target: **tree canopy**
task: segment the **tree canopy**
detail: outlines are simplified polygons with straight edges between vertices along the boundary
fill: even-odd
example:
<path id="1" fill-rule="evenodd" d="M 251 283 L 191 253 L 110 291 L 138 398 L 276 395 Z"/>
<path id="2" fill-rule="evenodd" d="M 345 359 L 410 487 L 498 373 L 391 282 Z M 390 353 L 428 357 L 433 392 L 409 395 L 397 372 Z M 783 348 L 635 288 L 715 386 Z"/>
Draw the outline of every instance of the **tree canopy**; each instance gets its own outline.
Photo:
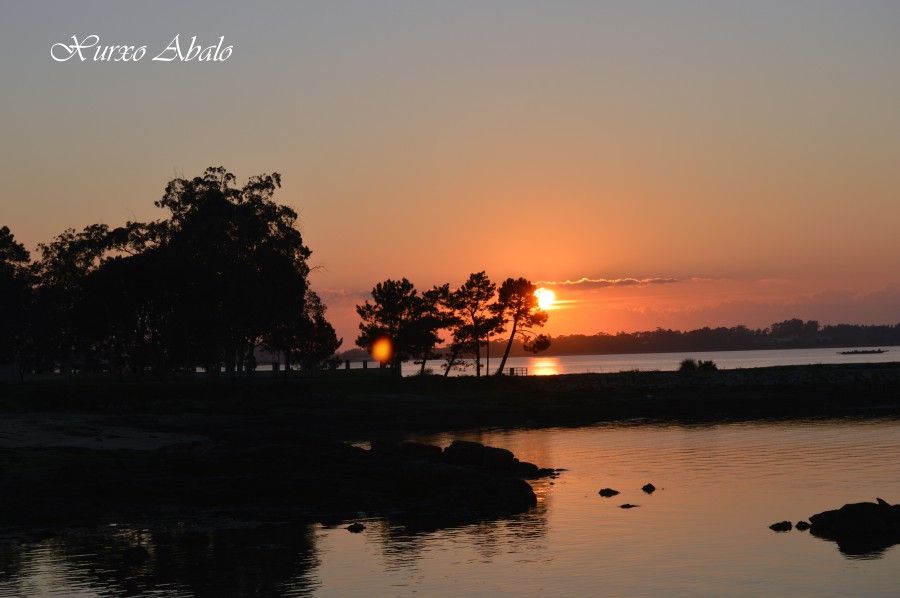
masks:
<path id="1" fill-rule="evenodd" d="M 434 287 L 420 295 L 410 281 L 405 278 L 399 281 L 389 279 L 376 285 L 372 291 L 372 302 L 367 301 L 356 308 L 361 320 L 357 345 L 371 352 L 380 339 L 388 339 L 393 350 L 389 360 L 393 373 L 399 377 L 401 364 L 405 360 L 418 359 L 424 374 L 426 361 L 436 356 L 434 349 L 441 340 L 440 331 L 446 330 L 450 339 L 445 375 L 465 356 L 475 360 L 476 376 L 481 376 L 481 351 L 492 335 L 504 332 L 507 323 L 512 322 L 510 342 L 517 337 L 525 340 L 530 351 L 537 352 L 549 346 L 549 338 L 530 332 L 529 328 L 541 326 L 547 321 L 547 314 L 537 308 L 534 285 L 523 278 L 509 279 L 502 285 L 500 294 L 485 272 L 481 271 L 470 275 L 456 290 L 450 291 L 449 283 Z M 509 350 L 508 346 L 499 370 L 505 363 Z"/>
<path id="2" fill-rule="evenodd" d="M 294 209 L 273 201 L 282 179 L 277 173 L 253 176 L 238 188 L 235 176 L 222 167 L 210 167 L 200 177 L 170 180 L 156 206 L 167 211 L 169 217 L 148 223 L 129 222 L 116 229 L 98 223 L 79 231 L 70 228 L 39 248 L 40 258 L 30 266 L 32 298 L 28 299 L 30 350 L 20 355 L 30 369 L 137 370 L 151 369 L 161 375 L 203 367 L 216 375 L 223 366 L 227 372 L 242 373 L 255 368 L 254 351 L 264 345 L 309 368 L 322 367 L 341 343 L 324 317 L 325 305 L 308 288 L 310 250 L 303 243 Z M 0 236 L 0 253 L 4 243 L 13 249 L 0 254 L 3 264 L 22 262 L 22 250 L 15 249 L 7 228 Z M 0 264 L 5 281 L 7 267 Z"/>

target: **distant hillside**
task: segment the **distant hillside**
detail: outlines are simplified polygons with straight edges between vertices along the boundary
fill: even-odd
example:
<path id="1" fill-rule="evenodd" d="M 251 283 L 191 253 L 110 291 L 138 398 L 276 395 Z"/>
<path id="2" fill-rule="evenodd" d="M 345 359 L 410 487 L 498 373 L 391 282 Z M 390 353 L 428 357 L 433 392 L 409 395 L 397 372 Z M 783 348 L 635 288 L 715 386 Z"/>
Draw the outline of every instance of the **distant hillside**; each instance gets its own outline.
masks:
<path id="1" fill-rule="evenodd" d="M 711 328 L 707 327 L 686 332 L 659 328 L 653 331 L 628 333 L 584 335 L 568 335 L 553 337 L 550 348 L 540 355 L 554 356 L 588 354 L 615 354 L 768 349 L 834 347 L 865 347 L 900 346 L 900 323 L 893 325 L 856 325 L 844 324 L 820 326 L 818 322 L 794 319 L 772 324 L 770 328 L 752 330 L 744 326 Z M 505 346 L 504 342 L 496 341 L 491 343 L 491 355 L 501 355 Z M 518 344 L 512 348 L 511 355 L 520 356 L 530 355 Z"/>

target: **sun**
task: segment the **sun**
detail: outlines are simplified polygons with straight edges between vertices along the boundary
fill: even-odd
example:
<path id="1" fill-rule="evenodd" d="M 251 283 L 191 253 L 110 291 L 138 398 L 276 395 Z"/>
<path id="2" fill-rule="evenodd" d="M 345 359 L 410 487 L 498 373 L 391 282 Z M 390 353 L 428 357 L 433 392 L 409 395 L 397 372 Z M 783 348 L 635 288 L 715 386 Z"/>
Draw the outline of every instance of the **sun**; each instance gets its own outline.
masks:
<path id="1" fill-rule="evenodd" d="M 539 309 L 546 310 L 553 306 L 555 302 L 555 293 L 548 289 L 540 288 L 535 291 L 535 296 L 537 297 Z"/>

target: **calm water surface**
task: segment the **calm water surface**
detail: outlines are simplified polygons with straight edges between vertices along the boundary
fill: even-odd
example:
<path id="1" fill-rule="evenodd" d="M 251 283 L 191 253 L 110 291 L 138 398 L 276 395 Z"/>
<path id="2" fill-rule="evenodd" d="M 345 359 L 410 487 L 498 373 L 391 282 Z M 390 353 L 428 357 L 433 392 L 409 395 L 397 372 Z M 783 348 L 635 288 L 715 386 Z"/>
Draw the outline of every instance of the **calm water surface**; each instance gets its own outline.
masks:
<path id="1" fill-rule="evenodd" d="M 520 516 L 427 533 L 409 533 L 385 520 L 368 519 L 366 532 L 352 535 L 340 526 L 278 526 L 207 530 L 186 524 L 150 532 L 126 525 L 62 533 L 43 541 L 13 536 L 0 543 L 0 596 L 425 596 L 890 596 L 900 594 L 900 546 L 865 555 L 844 555 L 836 545 L 797 531 L 776 534 L 767 528 L 773 521 L 807 519 L 811 514 L 847 503 L 881 499 L 900 503 L 900 421 L 844 421 L 726 424 L 698 426 L 618 425 L 571 429 L 473 433 L 416 438 L 445 445 L 456 436 L 510 449 L 524 460 L 569 470 L 556 479 L 534 482 L 539 507 Z M 621 490 L 619 497 L 603 498 L 596 493 L 605 486 Z M 660 488 L 650 496 L 639 489 L 649 481 Z M 619 507 L 623 502 L 640 505 L 627 511 Z"/>
<path id="2" fill-rule="evenodd" d="M 855 350 L 851 348 L 827 348 L 739 351 L 690 352 L 605 355 L 583 355 L 548 357 L 538 355 L 533 357 L 510 357 L 504 368 L 526 368 L 529 375 L 548 375 L 586 373 L 610 373 L 635 370 L 650 370 L 673 371 L 678 369 L 682 360 L 689 358 L 714 361 L 720 369 L 728 369 L 796 365 L 854 363 L 879 363 L 900 361 L 900 347 L 873 347 L 887 350 L 880 354 L 841 355 L 840 351 Z M 419 366 L 407 361 L 403 366 L 403 375 L 413 375 L 419 372 Z M 493 355 L 488 368 L 484 362 L 485 371 L 495 372 L 500 363 L 500 355 Z M 441 361 L 436 360 L 426 365 L 436 373 L 442 373 Z M 452 372 L 451 375 L 474 375 L 474 364 L 464 370 Z M 362 367 L 360 362 L 354 366 Z"/>

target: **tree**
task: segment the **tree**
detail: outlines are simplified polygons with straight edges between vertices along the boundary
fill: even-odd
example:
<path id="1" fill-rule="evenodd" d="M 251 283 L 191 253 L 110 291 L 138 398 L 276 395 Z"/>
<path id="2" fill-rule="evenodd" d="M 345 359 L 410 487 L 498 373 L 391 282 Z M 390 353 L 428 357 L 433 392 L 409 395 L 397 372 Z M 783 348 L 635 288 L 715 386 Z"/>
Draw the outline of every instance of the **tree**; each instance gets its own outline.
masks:
<path id="1" fill-rule="evenodd" d="M 272 198 L 282 182 L 278 173 L 253 176 L 241 189 L 234 186 L 235 176 L 221 167 L 210 167 L 201 178 L 171 180 L 156 206 L 170 210 L 171 216 L 163 228 L 162 246 L 190 273 L 191 283 L 183 289 L 177 309 L 179 322 L 188 328 L 182 334 L 188 341 L 189 355 L 195 356 L 216 373 L 223 361 L 227 371 L 240 373 L 253 363 L 253 350 L 281 323 L 295 317 L 298 307 L 304 305 L 309 252 L 296 226 L 297 214 L 292 208 L 275 203 Z"/>
<path id="2" fill-rule="evenodd" d="M 292 348 L 314 360 L 338 342 L 324 315 L 325 307 L 316 296 L 307 301 L 308 249 L 302 242 L 295 211 L 272 200 L 282 180 L 277 173 L 254 176 L 242 187 L 236 187 L 234 175 L 217 166 L 192 179 L 177 178 L 169 182 L 156 206 L 168 210 L 170 217 L 146 224 L 130 222 L 111 231 L 106 225 L 92 225 L 79 232 L 71 228 L 41 248 L 41 259 L 32 267 L 37 283 L 33 333 L 43 368 L 78 366 L 119 371 L 126 366 L 138 371 L 150 366 L 160 377 L 176 371 L 194 372 L 198 364 L 216 376 L 223 365 L 231 374 L 255 367 L 254 349 L 279 329 L 293 326 Z M 308 343 L 303 351 L 296 347 Z"/>
<path id="3" fill-rule="evenodd" d="M 537 286 L 522 277 L 516 279 L 508 278 L 501 285 L 498 292 L 498 299 L 494 309 L 504 326 L 507 322 L 511 323 L 511 331 L 497 374 L 502 374 L 514 340 L 518 336 L 523 342 L 523 348 L 528 351 L 536 353 L 549 347 L 551 342 L 547 336 L 534 333 L 529 328 L 541 327 L 545 324 L 548 318 L 547 312 L 540 309 L 536 294 Z"/>
<path id="4" fill-rule="evenodd" d="M 27 330 L 27 316 L 32 298 L 31 278 L 29 270 L 30 255 L 23 245 L 17 242 L 7 226 L 2 226 L 0 230 L 0 363 L 18 361 L 24 343 Z"/>
<path id="5" fill-rule="evenodd" d="M 325 318 L 326 306 L 315 292 L 307 290 L 304 307 L 293 320 L 281 322 L 266 338 L 264 345 L 271 350 L 281 352 L 285 359 L 285 369 L 290 371 L 292 363 L 297 362 L 303 371 L 312 371 L 329 367 L 336 362 L 334 356 L 344 339 L 337 339 L 335 330 Z"/>
<path id="6" fill-rule="evenodd" d="M 438 330 L 451 327 L 457 320 L 450 304 L 450 298 L 449 283 L 445 283 L 422 293 L 423 302 L 422 307 L 422 313 L 419 319 L 418 326 L 422 329 L 419 336 L 421 343 L 418 348 L 420 355 L 420 374 L 424 374 L 426 370 L 426 362 L 439 356 L 433 350 L 436 344 L 441 340 L 437 334 Z"/>
<path id="7" fill-rule="evenodd" d="M 450 297 L 450 304 L 457 316 L 457 323 L 453 329 L 453 344 L 457 353 L 471 350 L 474 354 L 476 365 L 476 377 L 481 374 L 480 352 L 482 341 L 494 333 L 502 330 L 502 321 L 492 306 L 495 295 L 496 285 L 490 281 L 485 272 L 481 272 L 471 274 L 466 282 L 457 289 Z M 448 369 L 452 366 L 450 362 Z"/>
<path id="8" fill-rule="evenodd" d="M 367 302 L 356 306 L 356 312 L 362 320 L 359 325 L 360 333 L 356 340 L 357 345 L 371 352 L 376 342 L 382 339 L 390 340 L 391 351 L 387 359 L 393 376 L 400 377 L 402 362 L 414 356 L 422 344 L 422 328 L 417 322 L 423 311 L 423 302 L 414 285 L 407 278 L 399 280 L 388 279 L 375 285 L 372 291 L 372 303 Z"/>
<path id="9" fill-rule="evenodd" d="M 356 309 L 363 322 L 359 323 L 360 334 L 356 341 L 357 345 L 370 351 L 378 340 L 385 338 L 389 339 L 392 347 L 392 354 L 389 360 L 392 376 L 400 377 L 402 361 L 416 357 L 428 355 L 431 350 L 439 341 L 438 330 L 443 327 L 443 319 L 439 314 L 437 302 L 442 292 L 437 288 L 420 296 L 412 283 L 404 277 L 399 281 L 389 279 L 377 284 L 372 291 L 373 303 L 366 302 L 362 305 L 357 305 Z"/>
<path id="10" fill-rule="evenodd" d="M 76 365 L 83 367 L 90 359 L 90 340 L 80 333 L 79 320 L 80 312 L 86 304 L 84 300 L 84 285 L 87 277 L 99 268 L 110 248 L 107 225 L 94 224 L 84 228 L 80 233 L 70 227 L 49 243 L 39 245 L 40 259 L 31 266 L 36 283 L 34 309 L 30 322 L 36 360 L 33 365 L 39 369 L 51 370 L 57 367 L 66 370 Z"/>

